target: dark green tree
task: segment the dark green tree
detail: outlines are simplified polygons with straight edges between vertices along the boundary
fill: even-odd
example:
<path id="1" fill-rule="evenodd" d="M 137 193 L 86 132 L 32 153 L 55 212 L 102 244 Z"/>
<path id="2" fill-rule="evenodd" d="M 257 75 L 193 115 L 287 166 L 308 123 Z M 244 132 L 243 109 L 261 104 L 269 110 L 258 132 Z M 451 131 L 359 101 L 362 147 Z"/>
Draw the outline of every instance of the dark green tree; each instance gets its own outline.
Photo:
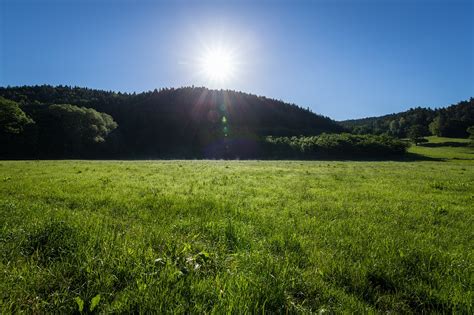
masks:
<path id="1" fill-rule="evenodd" d="M 17 134 L 21 133 L 24 129 L 24 127 L 30 124 L 32 124 L 35 122 L 30 118 L 25 113 L 16 102 L 0 97 L 0 132 L 8 134 Z"/>
<path id="2" fill-rule="evenodd" d="M 52 123 L 51 129 L 60 140 L 66 153 L 80 153 L 83 148 L 93 144 L 104 142 L 108 134 L 112 131 L 117 128 L 117 124 L 109 114 L 102 113 L 90 108 L 80 107 L 68 104 L 55 105 L 48 106 L 48 114 L 52 119 L 50 120 Z"/>
<path id="3" fill-rule="evenodd" d="M 421 143 L 426 142 L 428 141 L 424 138 L 423 137 L 426 133 L 425 127 L 421 125 L 417 124 L 418 125 L 414 125 L 409 128 L 407 135 L 410 139 L 416 145 L 420 144 Z"/>
<path id="4" fill-rule="evenodd" d="M 392 120 L 389 125 L 389 134 L 393 136 L 397 136 L 398 137 L 400 133 L 400 125 L 398 120 Z"/>

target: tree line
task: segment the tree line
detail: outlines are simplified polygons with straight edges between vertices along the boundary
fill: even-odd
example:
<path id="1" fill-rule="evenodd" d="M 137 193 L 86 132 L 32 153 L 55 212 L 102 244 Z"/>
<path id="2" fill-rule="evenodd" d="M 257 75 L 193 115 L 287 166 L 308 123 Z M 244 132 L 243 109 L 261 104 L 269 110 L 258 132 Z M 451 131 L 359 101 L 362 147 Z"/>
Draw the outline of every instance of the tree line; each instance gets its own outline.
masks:
<path id="1" fill-rule="evenodd" d="M 212 90 L 202 87 L 167 88 L 139 93 L 122 93 L 75 87 L 41 85 L 43 86 L 0 87 L 0 158 L 236 158 L 299 157 L 303 158 L 344 154 L 348 156 L 374 156 L 400 154 L 405 151 L 406 145 L 392 139 L 410 137 L 416 143 L 424 141 L 422 136 L 432 133 L 441 136 L 467 136 L 468 127 L 474 125 L 474 99 L 438 110 L 416 108 L 402 113 L 339 123 L 293 104 L 289 104 L 282 101 L 232 90 Z"/>
<path id="2" fill-rule="evenodd" d="M 384 116 L 342 121 L 341 125 L 345 127 L 354 134 L 372 134 L 379 135 L 384 134 L 400 138 L 409 138 L 427 136 L 432 135 L 444 137 L 452 137 L 465 138 L 469 136 L 468 128 L 474 125 L 474 98 L 443 108 L 435 109 L 417 107 L 404 112 Z"/>
<path id="3" fill-rule="evenodd" d="M 277 100 L 236 91 L 207 89 L 202 87 L 189 87 L 154 90 L 142 93 L 120 93 L 75 87 L 42 85 L 44 86 L 0 87 L 1 109 L 10 112 L 8 120 L 16 126 L 15 130 L 3 128 L 0 137 L 2 144 L 0 153 L 3 157 L 60 158 L 68 157 L 98 158 L 256 158 L 262 155 L 262 140 L 266 136 L 318 135 L 324 132 L 338 133 L 345 129 L 330 118 L 315 114 L 309 110 Z"/>
<path id="4" fill-rule="evenodd" d="M 79 157 L 85 152 L 93 152 L 99 148 L 101 143 L 105 143 L 108 134 L 117 128 L 117 124 L 110 115 L 102 113 L 90 108 L 76 106 L 68 104 L 55 104 L 47 106 L 39 106 L 27 114 L 16 102 L 0 97 L 0 155 L 7 157 L 34 157 L 43 152 L 44 157 Z"/>

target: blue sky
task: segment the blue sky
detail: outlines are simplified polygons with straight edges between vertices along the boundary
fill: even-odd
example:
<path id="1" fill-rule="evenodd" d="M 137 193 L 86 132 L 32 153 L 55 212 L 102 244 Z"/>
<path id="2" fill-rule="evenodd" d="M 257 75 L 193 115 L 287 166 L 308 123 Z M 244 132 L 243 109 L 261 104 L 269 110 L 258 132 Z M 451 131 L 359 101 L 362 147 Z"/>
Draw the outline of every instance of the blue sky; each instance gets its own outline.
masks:
<path id="1" fill-rule="evenodd" d="M 266 96 L 297 104 L 335 119 L 346 119 L 386 114 L 418 106 L 441 107 L 474 96 L 474 1 L 439 0 L 361 1 L 326 0 L 314 1 L 164 1 L 60 0 L 52 1 L 0 0 L 0 86 L 42 84 L 83 86 L 116 91 L 138 92 L 162 87 L 197 86 L 222 87 Z M 207 48 L 219 45 L 232 52 L 236 71 L 224 82 L 211 82 L 198 68 Z"/>

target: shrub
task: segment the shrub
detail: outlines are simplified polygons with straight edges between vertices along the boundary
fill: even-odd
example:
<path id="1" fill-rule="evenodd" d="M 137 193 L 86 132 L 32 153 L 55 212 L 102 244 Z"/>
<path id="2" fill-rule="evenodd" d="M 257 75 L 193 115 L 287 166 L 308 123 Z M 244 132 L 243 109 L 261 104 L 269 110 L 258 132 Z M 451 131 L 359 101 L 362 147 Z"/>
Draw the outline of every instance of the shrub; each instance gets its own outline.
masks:
<path id="1" fill-rule="evenodd" d="M 399 155 L 404 154 L 409 144 L 388 136 L 384 135 L 379 136 L 375 135 L 356 135 L 344 133 L 342 134 L 322 134 L 318 136 L 282 137 L 274 137 L 270 136 L 265 139 L 267 154 L 273 158 L 311 158 L 334 157 L 379 157 Z"/>

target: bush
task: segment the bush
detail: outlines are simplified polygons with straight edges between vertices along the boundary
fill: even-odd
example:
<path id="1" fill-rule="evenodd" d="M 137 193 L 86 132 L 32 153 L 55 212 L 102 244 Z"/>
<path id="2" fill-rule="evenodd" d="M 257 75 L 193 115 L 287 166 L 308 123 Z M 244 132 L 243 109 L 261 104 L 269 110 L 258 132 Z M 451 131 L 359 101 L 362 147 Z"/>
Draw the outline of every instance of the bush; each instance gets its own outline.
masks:
<path id="1" fill-rule="evenodd" d="M 265 139 L 266 145 L 266 151 L 269 156 L 273 158 L 312 158 L 335 157 L 347 158 L 348 157 L 381 157 L 399 155 L 404 154 L 409 144 L 385 135 L 380 136 L 374 135 L 356 135 L 344 133 L 342 134 L 322 134 L 318 136 L 301 137 L 274 137 L 270 136 Z"/>

